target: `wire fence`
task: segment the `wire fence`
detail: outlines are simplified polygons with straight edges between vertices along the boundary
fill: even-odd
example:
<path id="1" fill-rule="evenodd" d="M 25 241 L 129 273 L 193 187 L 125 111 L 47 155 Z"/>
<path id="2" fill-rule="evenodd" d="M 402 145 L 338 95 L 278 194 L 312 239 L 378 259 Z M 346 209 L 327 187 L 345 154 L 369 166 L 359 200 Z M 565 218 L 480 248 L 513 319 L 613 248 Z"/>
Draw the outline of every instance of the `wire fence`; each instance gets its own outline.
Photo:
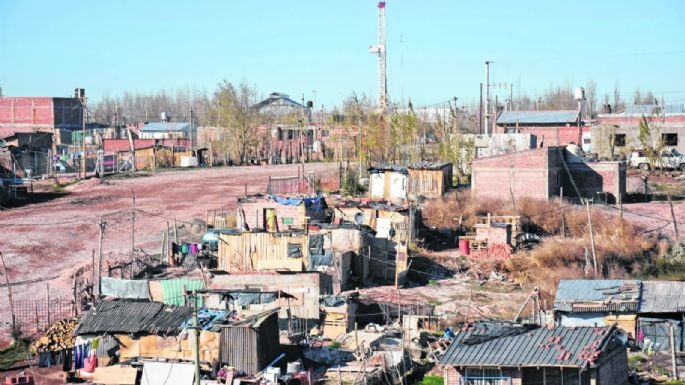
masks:
<path id="1" fill-rule="evenodd" d="M 51 299 L 39 299 L 19 300 L 13 301 L 17 328 L 21 331 L 23 335 L 31 335 L 40 333 L 44 331 L 53 323 L 59 320 L 75 316 L 75 307 L 72 299 L 57 298 Z M 11 323 L 8 327 L 11 327 Z"/>

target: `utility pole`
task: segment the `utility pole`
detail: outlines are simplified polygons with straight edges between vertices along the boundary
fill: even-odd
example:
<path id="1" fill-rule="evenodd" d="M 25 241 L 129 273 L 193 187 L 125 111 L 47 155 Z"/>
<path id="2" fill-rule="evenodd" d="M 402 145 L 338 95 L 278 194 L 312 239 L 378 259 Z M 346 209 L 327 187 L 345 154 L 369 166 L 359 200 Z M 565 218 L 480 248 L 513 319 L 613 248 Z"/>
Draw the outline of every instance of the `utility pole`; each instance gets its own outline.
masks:
<path id="1" fill-rule="evenodd" d="M 478 122 L 478 133 L 481 134 L 483 133 L 483 121 L 482 123 L 483 115 L 483 84 L 481 81 L 480 86 L 480 96 L 479 101 Z"/>
<path id="2" fill-rule="evenodd" d="M 195 385 L 200 385 L 200 360 L 199 337 L 198 315 L 197 294 L 196 290 L 192 290 L 193 314 L 193 325 L 195 340 L 194 353 L 195 375 Z"/>
<path id="3" fill-rule="evenodd" d="M 81 107 L 82 119 L 82 133 L 81 148 L 82 152 L 80 161 L 79 165 L 80 167 L 79 174 L 79 178 L 81 178 L 81 173 L 82 171 L 84 180 L 86 176 L 86 158 L 85 160 L 86 150 L 85 136 L 86 128 L 86 107 L 87 99 L 85 96 L 85 89 L 81 88 L 76 88 L 74 91 L 74 97 L 78 99 L 80 103 Z"/>
<path id="4" fill-rule="evenodd" d="M 98 295 L 101 296 L 101 282 L 102 264 L 102 260 L 103 242 L 104 234 L 106 223 L 100 217 L 99 226 L 100 231 L 99 236 L 99 246 L 98 269 Z"/>
<path id="5" fill-rule="evenodd" d="M 132 219 L 131 236 L 131 254 L 132 270 L 131 268 L 132 273 L 130 279 L 134 278 L 133 277 L 133 270 L 135 267 L 134 247 L 135 239 L 135 194 L 133 188 L 131 188 L 132 198 L 132 204 L 131 215 Z"/>
<path id="6" fill-rule="evenodd" d="M 386 61 L 386 36 L 385 15 L 384 10 L 386 5 L 385 1 L 381 1 L 377 4 L 378 12 L 378 45 L 372 45 L 369 50 L 371 54 L 377 55 L 378 59 L 378 108 L 381 112 L 385 112 L 387 109 L 387 84 Z"/>
<path id="7" fill-rule="evenodd" d="M 193 147 L 193 114 L 194 112 L 191 106 L 190 111 L 190 124 L 189 133 L 190 145 L 192 149 Z"/>
<path id="8" fill-rule="evenodd" d="M 593 263 L 595 275 L 596 278 L 597 276 L 597 264 L 596 251 L 594 239 L 593 229 L 591 215 L 590 211 L 589 200 L 585 198 L 586 209 L 587 207 L 588 225 L 590 238 L 593 258 Z"/>
<path id="9" fill-rule="evenodd" d="M 490 114 L 490 64 L 495 63 L 492 61 L 485 61 L 486 69 L 486 88 L 485 111 L 485 134 L 489 134 Z"/>
<path id="10" fill-rule="evenodd" d="M 676 218 L 674 212 L 671 196 L 670 192 L 668 195 L 667 193 L 668 200 L 670 207 L 670 212 L 672 217 L 674 232 L 675 236 L 675 240 L 678 240 L 679 236 L 679 235 Z"/>

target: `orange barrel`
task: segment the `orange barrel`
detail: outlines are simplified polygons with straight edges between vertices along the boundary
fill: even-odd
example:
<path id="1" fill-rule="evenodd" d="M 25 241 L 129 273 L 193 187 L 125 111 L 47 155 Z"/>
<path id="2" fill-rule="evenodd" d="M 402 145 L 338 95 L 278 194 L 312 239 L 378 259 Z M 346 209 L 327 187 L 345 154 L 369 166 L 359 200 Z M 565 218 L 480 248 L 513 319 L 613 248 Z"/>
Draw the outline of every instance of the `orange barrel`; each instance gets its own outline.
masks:
<path id="1" fill-rule="evenodd" d="M 470 249 L 469 240 L 467 239 L 461 239 L 463 240 L 459 240 L 459 251 L 461 255 L 468 256 L 470 253 Z"/>

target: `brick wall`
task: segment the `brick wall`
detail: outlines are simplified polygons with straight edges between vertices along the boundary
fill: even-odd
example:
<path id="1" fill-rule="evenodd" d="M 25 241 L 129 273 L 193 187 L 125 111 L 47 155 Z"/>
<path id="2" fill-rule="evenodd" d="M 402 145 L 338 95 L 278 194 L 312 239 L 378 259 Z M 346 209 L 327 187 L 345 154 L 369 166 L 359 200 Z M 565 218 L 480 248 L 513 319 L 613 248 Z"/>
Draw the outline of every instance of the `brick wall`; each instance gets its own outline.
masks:
<path id="1" fill-rule="evenodd" d="M 472 165 L 472 192 L 475 197 L 481 197 L 505 200 L 511 200 L 512 192 L 515 199 L 526 197 L 530 198 L 547 200 L 551 192 L 548 175 L 548 161 L 551 153 L 557 151 L 555 147 L 532 150 L 475 160 Z"/>
<path id="2" fill-rule="evenodd" d="M 556 141 L 557 128 L 559 132 L 559 140 L 561 145 L 566 145 L 572 142 L 579 144 L 583 132 L 589 132 L 590 127 L 582 126 L 580 128 L 576 126 L 541 127 L 530 127 L 520 126 L 518 129 L 519 133 L 536 135 L 538 147 L 542 144 L 545 146 L 555 146 L 560 144 Z M 498 126 L 498 132 L 503 132 L 504 128 Z"/>
<path id="3" fill-rule="evenodd" d="M 609 203 L 616 203 L 626 191 L 626 165 L 622 162 L 601 162 L 597 163 L 569 163 L 568 165 L 577 186 L 582 196 L 586 198 L 599 198 L 598 192 L 607 192 L 607 199 Z M 576 196 L 575 191 L 566 174 L 567 173 L 563 173 L 561 178 L 565 196 Z"/>
<path id="4" fill-rule="evenodd" d="M 162 146 L 190 147 L 190 139 L 162 139 L 158 140 L 152 139 L 134 139 L 134 148 L 137 149 L 149 147 L 153 146 L 158 143 Z M 103 148 L 104 152 L 109 153 L 124 151 L 130 151 L 130 144 L 128 139 L 103 139 Z"/>
<path id="5" fill-rule="evenodd" d="M 52 125 L 54 120 L 53 109 L 53 102 L 51 97 L 2 97 L 0 100 L 0 123 L 5 124 L 39 124 Z"/>
<path id="6" fill-rule="evenodd" d="M 509 227 L 487 227 L 478 226 L 476 229 L 476 240 L 486 241 L 490 244 L 503 244 L 507 245 L 510 244 L 511 232 Z"/>

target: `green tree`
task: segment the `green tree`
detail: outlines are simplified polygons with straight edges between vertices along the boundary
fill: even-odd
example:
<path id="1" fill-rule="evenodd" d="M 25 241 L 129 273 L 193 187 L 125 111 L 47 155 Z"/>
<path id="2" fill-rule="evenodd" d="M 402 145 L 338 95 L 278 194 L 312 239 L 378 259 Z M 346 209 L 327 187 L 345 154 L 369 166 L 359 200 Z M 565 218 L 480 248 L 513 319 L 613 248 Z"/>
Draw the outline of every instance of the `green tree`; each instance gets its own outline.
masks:
<path id="1" fill-rule="evenodd" d="M 260 120 L 259 111 L 252 107 L 257 103 L 256 91 L 244 82 L 236 86 L 226 80 L 219 84 L 213 96 L 211 112 L 212 122 L 221 128 L 222 134 L 221 146 L 223 150 L 239 163 L 242 164 L 246 162 L 250 149 L 258 144 L 259 138 L 257 126 Z"/>
<path id="2" fill-rule="evenodd" d="M 655 168 L 663 166 L 661 160 L 661 153 L 665 146 L 660 134 L 660 129 L 651 117 L 647 118 L 644 114 L 639 123 L 639 134 L 638 138 L 641 145 L 644 150 L 650 165 L 650 169 L 654 170 Z"/>

